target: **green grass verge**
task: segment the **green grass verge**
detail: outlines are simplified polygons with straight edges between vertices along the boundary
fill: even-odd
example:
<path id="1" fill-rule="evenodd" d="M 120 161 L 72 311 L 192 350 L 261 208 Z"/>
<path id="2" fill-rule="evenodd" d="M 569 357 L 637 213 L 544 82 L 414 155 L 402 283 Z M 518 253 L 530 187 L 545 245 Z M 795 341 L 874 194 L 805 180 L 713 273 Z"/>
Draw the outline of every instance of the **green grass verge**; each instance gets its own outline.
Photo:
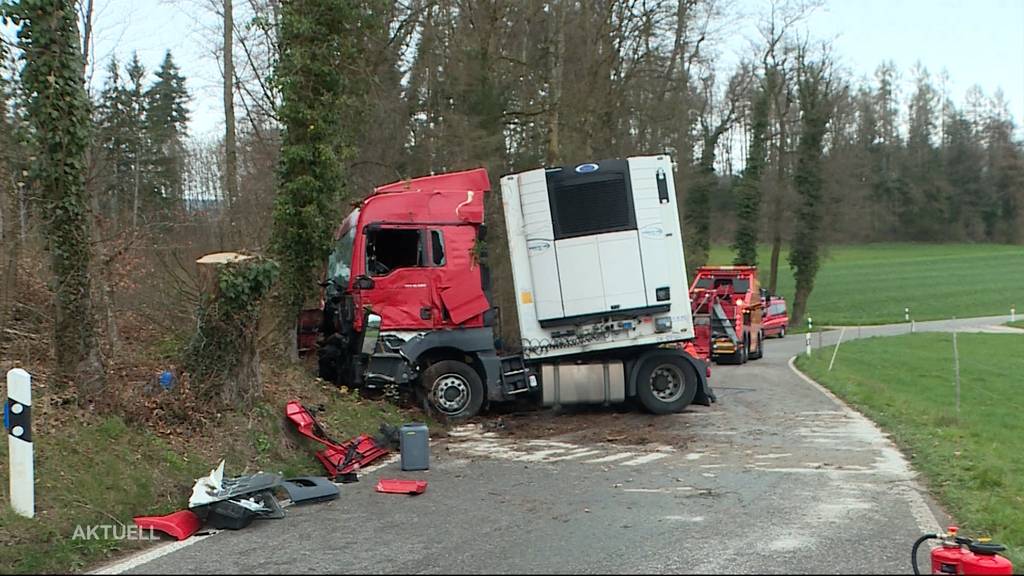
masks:
<path id="1" fill-rule="evenodd" d="M 903 322 L 905 307 L 909 307 L 916 321 L 1009 314 L 1010 308 L 1024 309 L 1024 246 L 975 244 L 871 244 L 867 245 L 830 247 L 824 258 L 807 308 L 816 325 L 864 325 Z M 778 290 L 791 304 L 794 292 L 794 281 L 787 261 L 788 251 L 784 250 L 780 257 Z M 710 256 L 710 264 L 730 264 L 733 256 L 727 247 L 715 246 Z M 763 246 L 759 255 L 762 282 L 767 286 L 770 257 L 769 247 Z"/>
<path id="2" fill-rule="evenodd" d="M 919 334 L 851 341 L 841 346 L 832 373 L 827 372 L 832 348 L 797 360 L 797 366 L 889 431 L 966 534 L 987 535 L 1010 548 L 1008 555 L 1017 567 L 1024 565 L 1024 450 L 1020 449 L 1024 430 L 1024 398 L 1020 395 L 1021 376 L 1024 372 L 1024 336 L 993 334 L 958 334 L 961 376 L 961 406 L 959 419 L 956 410 L 952 334 Z"/>
<path id="3" fill-rule="evenodd" d="M 139 515 L 161 515 L 185 508 L 195 479 L 209 472 L 223 457 L 228 475 L 268 471 L 285 475 L 324 474 L 313 453 L 320 446 L 298 438 L 284 423 L 282 398 L 292 397 L 288 391 L 279 391 L 279 399 L 270 399 L 247 414 L 222 415 L 201 438 L 185 438 L 174 433 L 165 438 L 137 426 L 128 425 L 119 417 L 86 416 L 70 406 L 61 415 L 64 422 L 47 433 L 34 433 L 36 464 L 36 519 L 24 519 L 9 509 L 7 452 L 4 448 L 0 467 L 0 574 L 78 572 L 142 548 L 146 543 L 121 541 L 73 539 L 76 526 L 107 525 L 133 525 L 132 518 Z M 357 394 L 342 395 L 332 388 L 318 386 L 302 375 L 307 390 L 293 396 L 325 409 L 316 415 L 331 436 L 342 440 L 360 433 L 376 433 L 381 422 L 397 424 L 407 420 L 394 405 L 360 399 Z"/>
<path id="4" fill-rule="evenodd" d="M 1017 320 L 1019 321 L 1010 322 L 1006 323 L 1007 326 L 1024 329 L 1024 320 Z"/>

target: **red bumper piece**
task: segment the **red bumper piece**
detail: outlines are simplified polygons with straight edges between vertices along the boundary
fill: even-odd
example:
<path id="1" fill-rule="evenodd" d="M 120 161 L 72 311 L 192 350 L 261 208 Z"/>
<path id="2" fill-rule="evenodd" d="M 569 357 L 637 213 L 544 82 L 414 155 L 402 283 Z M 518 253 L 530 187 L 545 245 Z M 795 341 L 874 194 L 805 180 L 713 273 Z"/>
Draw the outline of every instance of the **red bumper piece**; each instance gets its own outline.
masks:
<path id="1" fill-rule="evenodd" d="M 325 449 L 315 453 L 318 459 L 332 478 L 354 472 L 389 453 L 388 448 L 379 445 L 369 436 L 361 435 L 343 443 L 339 443 L 328 437 L 322 428 L 305 407 L 296 401 L 289 401 L 286 406 L 286 416 L 302 435 L 324 445 Z"/>
<path id="2" fill-rule="evenodd" d="M 135 517 L 134 522 L 141 529 L 149 529 L 161 531 L 179 540 L 184 540 L 197 532 L 202 527 L 202 522 L 196 514 L 189 510 L 183 510 L 164 516 L 149 516 Z"/>
<path id="3" fill-rule="evenodd" d="M 409 494 L 421 494 L 425 492 L 428 484 L 425 480 L 380 479 L 376 487 L 376 491 L 384 493 Z"/>

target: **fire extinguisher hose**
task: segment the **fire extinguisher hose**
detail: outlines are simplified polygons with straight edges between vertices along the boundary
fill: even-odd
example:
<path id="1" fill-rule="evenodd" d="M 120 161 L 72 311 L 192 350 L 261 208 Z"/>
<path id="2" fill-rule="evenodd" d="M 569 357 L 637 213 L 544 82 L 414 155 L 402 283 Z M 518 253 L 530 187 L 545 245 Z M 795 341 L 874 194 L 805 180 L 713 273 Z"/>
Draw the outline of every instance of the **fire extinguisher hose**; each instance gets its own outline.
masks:
<path id="1" fill-rule="evenodd" d="M 939 534 L 925 534 L 918 538 L 915 542 L 912 548 L 912 564 L 914 575 L 920 575 L 918 564 L 918 551 L 921 544 L 930 539 L 935 539 L 939 538 Z"/>

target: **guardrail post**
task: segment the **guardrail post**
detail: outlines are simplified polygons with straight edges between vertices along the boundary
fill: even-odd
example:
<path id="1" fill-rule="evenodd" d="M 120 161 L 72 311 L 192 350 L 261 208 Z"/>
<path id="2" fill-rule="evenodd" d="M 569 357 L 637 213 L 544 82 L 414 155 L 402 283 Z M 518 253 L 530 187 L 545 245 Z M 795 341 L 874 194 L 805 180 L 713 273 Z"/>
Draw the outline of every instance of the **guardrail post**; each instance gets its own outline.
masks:
<path id="1" fill-rule="evenodd" d="M 11 506 L 17 514 L 30 518 L 34 517 L 34 453 L 31 432 L 31 378 L 28 372 L 18 367 L 7 372 L 7 401 L 4 413 L 4 422 L 8 435 L 10 471 L 9 478 Z"/>

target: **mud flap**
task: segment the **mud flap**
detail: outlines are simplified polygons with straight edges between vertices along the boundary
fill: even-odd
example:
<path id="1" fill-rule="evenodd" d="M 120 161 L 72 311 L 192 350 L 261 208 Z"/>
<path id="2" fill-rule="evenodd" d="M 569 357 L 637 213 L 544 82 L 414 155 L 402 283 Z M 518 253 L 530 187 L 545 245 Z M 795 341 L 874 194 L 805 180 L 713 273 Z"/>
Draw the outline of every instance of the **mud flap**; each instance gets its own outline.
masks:
<path id="1" fill-rule="evenodd" d="M 718 400 L 710 386 L 707 376 L 707 364 L 701 360 L 688 354 L 683 354 L 694 367 L 698 375 L 699 381 L 698 389 L 693 401 L 694 404 L 699 404 L 705 406 L 709 406 Z"/>

